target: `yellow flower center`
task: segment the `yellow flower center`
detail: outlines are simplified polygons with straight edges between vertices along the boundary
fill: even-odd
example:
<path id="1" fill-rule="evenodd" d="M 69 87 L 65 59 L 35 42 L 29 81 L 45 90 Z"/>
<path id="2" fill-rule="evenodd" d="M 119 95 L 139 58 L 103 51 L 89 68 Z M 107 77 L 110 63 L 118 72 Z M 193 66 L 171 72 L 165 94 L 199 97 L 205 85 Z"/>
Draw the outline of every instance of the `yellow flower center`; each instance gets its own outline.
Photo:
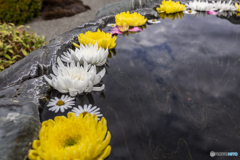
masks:
<path id="1" fill-rule="evenodd" d="M 73 146 L 77 144 L 78 142 L 79 141 L 75 138 L 71 138 L 73 137 L 70 138 L 65 141 L 63 146 L 64 148 L 67 147 Z"/>
<path id="2" fill-rule="evenodd" d="M 114 25 L 111 25 L 111 27 L 114 27 Z"/>
<path id="3" fill-rule="evenodd" d="M 190 10 L 187 12 L 192 13 L 192 11 Z"/>
<path id="4" fill-rule="evenodd" d="M 119 30 L 122 32 L 126 31 L 130 28 L 129 27 L 128 25 L 123 25 L 125 26 L 119 26 Z"/>
<path id="5" fill-rule="evenodd" d="M 59 100 L 56 104 L 59 106 L 61 106 L 65 104 L 62 100 Z"/>
<path id="6" fill-rule="evenodd" d="M 155 18 L 154 20 L 153 18 L 152 22 L 156 22 Z"/>
<path id="7" fill-rule="evenodd" d="M 83 118 L 88 112 L 84 111 L 82 114 L 83 114 Z"/>

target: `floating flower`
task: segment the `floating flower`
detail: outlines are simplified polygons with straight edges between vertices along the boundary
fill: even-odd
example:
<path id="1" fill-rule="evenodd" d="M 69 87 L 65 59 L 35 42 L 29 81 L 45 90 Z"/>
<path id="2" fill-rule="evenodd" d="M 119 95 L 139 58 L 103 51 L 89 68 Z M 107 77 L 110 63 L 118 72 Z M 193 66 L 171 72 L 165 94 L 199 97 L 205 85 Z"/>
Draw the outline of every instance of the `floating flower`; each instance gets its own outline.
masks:
<path id="1" fill-rule="evenodd" d="M 62 54 L 65 54 L 61 56 L 62 61 L 69 63 L 73 60 L 76 62 L 80 62 L 82 65 L 85 60 L 88 64 L 96 65 L 97 66 L 101 66 L 105 64 L 107 59 L 108 53 L 108 49 L 105 49 L 101 47 L 98 50 L 98 43 L 96 42 L 94 46 L 90 43 L 87 45 L 83 46 L 85 45 L 80 44 L 80 47 L 75 49 L 75 51 L 74 51 L 70 49 L 69 48 L 69 52 L 65 52 Z"/>
<path id="2" fill-rule="evenodd" d="M 214 8 L 220 10 L 219 12 L 226 11 L 236 11 L 237 8 L 232 4 L 230 3 L 233 1 L 230 0 L 229 3 L 225 3 L 225 0 L 222 4 L 221 1 L 216 2 L 212 1 L 214 5 Z"/>
<path id="3" fill-rule="evenodd" d="M 120 31 L 119 27 L 116 27 L 110 30 L 111 35 L 112 34 L 122 34 L 125 32 Z M 133 32 L 143 31 L 142 30 L 140 27 L 133 27 L 132 29 L 128 29 L 128 31 Z"/>
<path id="4" fill-rule="evenodd" d="M 108 27 L 116 27 L 116 24 L 107 24 Z"/>
<path id="5" fill-rule="evenodd" d="M 209 3 L 207 2 L 209 1 L 204 2 L 199 0 L 200 1 L 195 0 L 194 1 L 190 1 L 187 5 L 186 3 L 186 7 L 190 8 L 191 10 L 200 11 L 207 11 L 212 10 L 214 9 L 214 5 Z"/>
<path id="6" fill-rule="evenodd" d="M 164 20 L 165 19 L 167 19 L 165 18 L 174 20 L 176 19 L 174 18 L 178 19 L 182 19 L 183 16 L 184 18 L 184 13 L 182 12 L 177 12 L 179 13 L 174 13 L 170 14 L 162 13 L 159 14 L 159 17 Z"/>
<path id="7" fill-rule="evenodd" d="M 183 12 L 186 14 L 196 14 L 197 12 L 193 10 L 187 10 Z"/>
<path id="8" fill-rule="evenodd" d="M 146 21 L 149 23 L 158 23 L 162 22 L 155 19 L 151 19 L 151 20 Z"/>
<path id="9" fill-rule="evenodd" d="M 112 34 L 106 33 L 102 31 L 102 33 L 98 28 L 97 32 L 94 32 L 88 31 L 84 34 L 82 33 L 78 36 L 78 40 L 80 44 L 87 45 L 90 43 L 93 45 L 97 42 L 98 42 L 98 46 L 99 48 L 101 47 L 105 49 L 111 49 L 115 47 L 116 46 L 116 42 L 115 42 L 117 38 L 116 36 L 112 37 Z M 78 48 L 80 47 L 79 45 L 73 42 L 73 45 Z"/>
<path id="10" fill-rule="evenodd" d="M 240 3 L 239 6 L 236 2 L 235 5 L 235 7 L 238 9 L 235 11 L 240 12 Z"/>
<path id="11" fill-rule="evenodd" d="M 147 20 L 145 17 L 140 14 L 135 12 L 131 14 L 130 15 L 129 11 L 127 12 L 123 12 L 119 14 L 116 15 L 115 18 L 116 25 L 119 26 L 121 31 L 123 32 L 127 30 L 128 30 L 129 26 L 135 27 L 136 26 L 141 26 L 145 24 Z"/>
<path id="12" fill-rule="evenodd" d="M 181 4 L 180 3 L 179 1 L 175 2 L 171 1 L 172 0 L 166 1 L 164 0 L 160 6 L 160 8 L 156 8 L 157 12 L 159 13 L 163 13 L 163 12 L 168 14 L 171 13 L 181 12 L 185 10 L 186 10 L 185 5 Z"/>
<path id="13" fill-rule="evenodd" d="M 91 115 L 95 114 L 98 118 L 99 121 L 101 116 L 102 118 L 102 114 L 99 113 L 101 112 L 97 112 L 101 109 L 96 107 L 95 105 L 93 108 L 91 104 L 88 105 L 88 107 L 85 103 L 84 107 L 81 107 L 79 104 L 78 108 L 74 108 L 73 107 L 72 112 L 74 112 L 76 116 L 79 116 L 82 112 L 84 117 L 87 113 L 90 113 Z"/>
<path id="14" fill-rule="evenodd" d="M 211 11 L 207 11 L 207 14 L 216 15 L 219 13 L 217 12 Z"/>
<path id="15" fill-rule="evenodd" d="M 54 122 L 53 120 L 43 121 L 41 129 L 39 135 L 39 140 L 34 140 L 32 145 L 33 149 L 30 150 L 28 157 L 31 160 L 87 160 L 91 160 L 96 159 L 100 160 L 104 159 L 109 156 L 111 151 L 111 147 L 109 144 L 111 137 L 110 131 L 107 131 L 107 123 L 104 116 L 99 122 L 96 115 L 86 114 L 84 117 L 81 113 L 77 119 L 76 115 L 73 113 L 67 113 L 68 119 L 64 116 L 58 116 L 54 118 Z"/>
<path id="16" fill-rule="evenodd" d="M 74 60 L 66 66 L 63 65 L 63 64 L 59 57 L 58 56 L 57 61 L 59 66 L 57 69 L 54 65 L 52 68 L 53 72 L 56 75 L 50 74 L 53 80 L 49 79 L 45 74 L 44 77 L 49 84 L 57 90 L 62 93 L 68 93 L 69 91 L 70 96 L 75 96 L 84 92 L 98 91 L 102 91 L 103 90 L 105 86 L 103 85 L 100 87 L 94 87 L 94 85 L 98 84 L 105 74 L 106 71 L 105 68 L 102 70 L 97 74 L 96 73 L 96 66 L 94 65 L 92 66 L 85 61 L 83 67 L 79 65 L 79 63 L 78 62 L 76 67 Z"/>
<path id="17" fill-rule="evenodd" d="M 52 107 L 48 109 L 51 111 L 55 111 L 56 114 L 59 110 L 62 112 L 64 112 L 65 109 L 72 108 L 72 107 L 75 103 L 74 100 L 75 98 L 70 97 L 66 95 L 67 96 L 63 95 L 62 95 L 60 99 L 56 97 L 55 98 L 50 100 L 49 105 L 48 103 L 47 107 Z"/>

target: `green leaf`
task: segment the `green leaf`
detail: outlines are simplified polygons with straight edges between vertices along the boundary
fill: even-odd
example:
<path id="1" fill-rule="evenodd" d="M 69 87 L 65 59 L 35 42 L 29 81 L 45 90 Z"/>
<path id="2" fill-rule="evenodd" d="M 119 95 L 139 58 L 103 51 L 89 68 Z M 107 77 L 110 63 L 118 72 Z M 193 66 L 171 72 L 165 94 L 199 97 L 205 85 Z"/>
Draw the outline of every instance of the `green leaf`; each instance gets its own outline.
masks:
<path id="1" fill-rule="evenodd" d="M 25 26 L 21 25 L 16 28 L 19 29 Z"/>
<path id="2" fill-rule="evenodd" d="M 12 48 L 12 46 L 11 45 L 7 45 L 6 48 L 7 49 Z"/>
<path id="3" fill-rule="evenodd" d="M 22 56 L 16 55 L 14 56 L 13 56 L 12 60 L 16 60 L 15 59 Z"/>
<path id="4" fill-rule="evenodd" d="M 4 57 L 10 60 L 11 60 L 11 57 L 9 55 L 5 54 L 3 54 Z"/>
<path id="5" fill-rule="evenodd" d="M 22 50 L 22 53 L 26 56 L 29 54 L 24 50 Z"/>
<path id="6" fill-rule="evenodd" d="M 13 50 L 11 49 L 7 51 L 11 52 L 10 53 L 14 54 Z"/>

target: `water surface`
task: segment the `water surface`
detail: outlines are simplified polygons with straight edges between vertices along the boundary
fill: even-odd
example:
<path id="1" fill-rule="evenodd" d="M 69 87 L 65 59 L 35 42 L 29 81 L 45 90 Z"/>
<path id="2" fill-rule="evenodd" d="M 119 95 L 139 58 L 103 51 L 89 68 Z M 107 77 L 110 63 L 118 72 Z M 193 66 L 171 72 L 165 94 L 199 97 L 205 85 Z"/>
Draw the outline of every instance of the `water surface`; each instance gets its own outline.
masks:
<path id="1" fill-rule="evenodd" d="M 112 136 L 111 142 L 112 150 L 108 159 L 112 160 L 139 160 L 162 159 L 186 160 L 191 159 L 197 160 L 210 159 L 210 151 L 221 152 L 236 152 L 240 153 L 240 107 L 240 65 L 239 61 L 240 55 L 240 47 L 239 45 L 240 33 L 239 25 L 233 24 L 226 20 L 221 19 L 215 16 L 200 16 L 186 15 L 181 19 L 175 20 L 165 19 L 159 24 L 148 25 L 144 31 L 126 36 L 118 35 L 117 41 L 117 45 L 115 49 L 117 54 L 108 59 L 107 73 L 103 79 L 105 86 L 104 92 L 78 96 L 76 105 L 81 104 L 90 103 L 101 108 L 101 112 L 107 120 L 109 130 Z M 43 120 L 51 118 L 52 114 L 48 113 L 46 107 L 42 115 Z M 230 157 L 220 157 L 227 160 Z M 59 94 L 55 92 L 53 95 Z"/>

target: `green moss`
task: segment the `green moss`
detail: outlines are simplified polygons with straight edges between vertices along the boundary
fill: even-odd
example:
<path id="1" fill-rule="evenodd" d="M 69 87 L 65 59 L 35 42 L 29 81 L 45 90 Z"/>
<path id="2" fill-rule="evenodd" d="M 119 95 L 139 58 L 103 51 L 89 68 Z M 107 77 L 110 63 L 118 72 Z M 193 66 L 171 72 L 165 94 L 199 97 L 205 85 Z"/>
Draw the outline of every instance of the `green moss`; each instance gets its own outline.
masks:
<path id="1" fill-rule="evenodd" d="M 30 20 L 34 17 L 40 15 L 40 11 L 42 3 L 42 0 L 0 0 L 0 20 L 3 22 L 8 22 L 16 24 L 22 24 L 29 21 Z"/>
<path id="2" fill-rule="evenodd" d="M 19 60 L 23 58 L 36 49 L 46 44 L 47 44 L 43 36 L 41 39 L 37 34 L 31 31 L 26 31 L 26 28 L 29 28 L 23 26 L 15 27 L 15 25 L 10 23 L 8 24 L 4 23 L 4 24 L 0 23 L 0 72 L 14 63 Z"/>

